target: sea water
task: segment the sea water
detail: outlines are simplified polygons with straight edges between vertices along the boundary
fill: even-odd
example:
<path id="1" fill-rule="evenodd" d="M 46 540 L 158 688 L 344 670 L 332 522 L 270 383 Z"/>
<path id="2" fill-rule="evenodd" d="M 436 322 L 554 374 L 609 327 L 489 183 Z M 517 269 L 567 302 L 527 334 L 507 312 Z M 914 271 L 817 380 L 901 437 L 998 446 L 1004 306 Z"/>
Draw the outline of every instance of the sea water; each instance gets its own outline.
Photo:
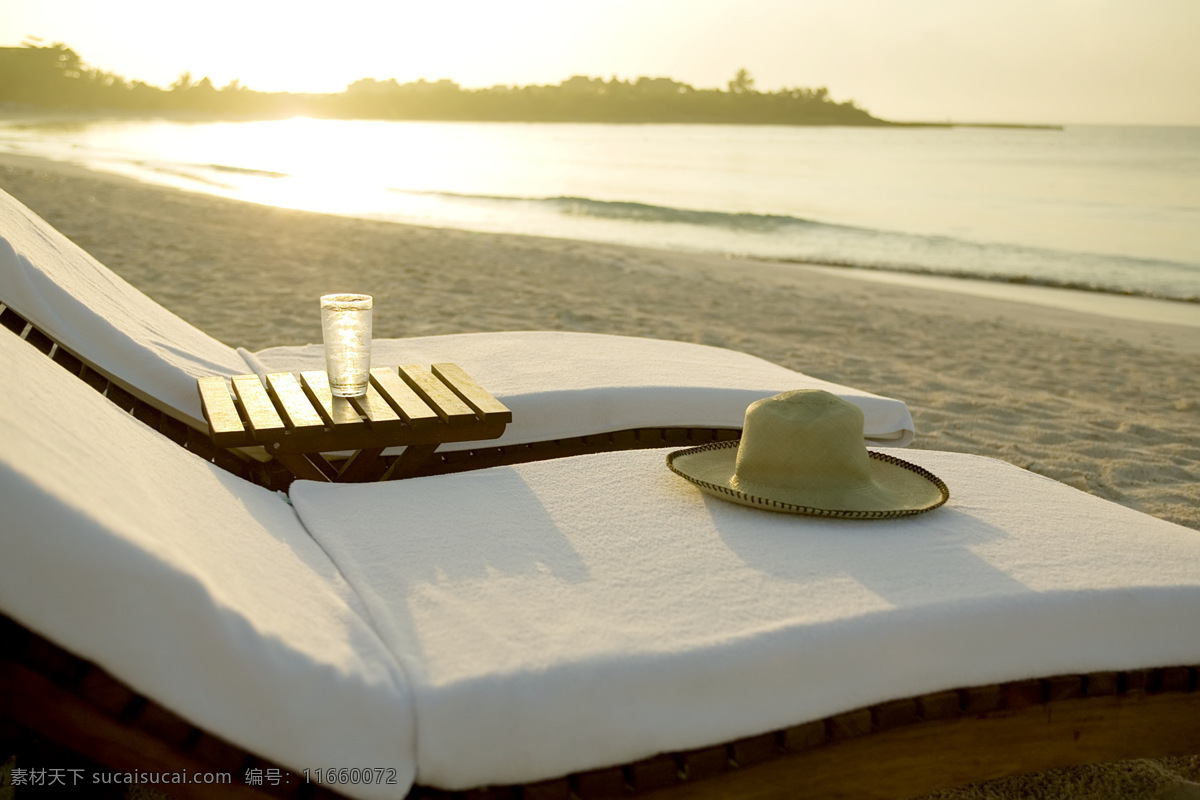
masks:
<path id="1" fill-rule="evenodd" d="M 0 150 L 74 161 L 150 182 L 271 205 L 424 225 L 593 240 L 857 268 L 923 273 L 1200 301 L 1200 128 L 1084 126 L 1049 129 L 961 127 L 895 128 L 623 124 L 457 123 L 292 119 L 248 122 L 102 121 L 0 125 Z"/>

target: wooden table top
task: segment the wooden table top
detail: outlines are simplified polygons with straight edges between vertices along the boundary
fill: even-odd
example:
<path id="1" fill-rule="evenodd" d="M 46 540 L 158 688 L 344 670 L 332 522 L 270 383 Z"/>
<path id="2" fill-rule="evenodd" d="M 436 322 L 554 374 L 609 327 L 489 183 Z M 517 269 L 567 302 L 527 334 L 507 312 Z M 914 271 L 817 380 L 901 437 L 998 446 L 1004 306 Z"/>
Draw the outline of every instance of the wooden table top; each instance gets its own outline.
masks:
<path id="1" fill-rule="evenodd" d="M 263 445 L 270 454 L 316 453 L 407 445 L 427 445 L 498 438 L 512 419 L 511 411 L 454 364 L 435 364 L 428 368 L 413 366 L 371 369 L 368 393 L 356 398 L 333 398 L 325 371 L 233 376 L 231 393 L 225 377 L 198 377 L 198 385 L 211 439 L 218 446 L 228 448 Z"/>

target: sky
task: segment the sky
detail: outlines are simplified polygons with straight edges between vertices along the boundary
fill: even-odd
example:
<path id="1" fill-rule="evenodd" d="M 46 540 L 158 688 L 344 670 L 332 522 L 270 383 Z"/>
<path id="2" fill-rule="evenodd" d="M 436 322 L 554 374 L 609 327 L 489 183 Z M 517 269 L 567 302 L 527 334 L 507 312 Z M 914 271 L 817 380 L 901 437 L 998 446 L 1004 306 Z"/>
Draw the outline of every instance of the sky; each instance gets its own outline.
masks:
<path id="1" fill-rule="evenodd" d="M 556 84 L 576 74 L 606 78 L 668 77 L 702 88 L 725 87 L 739 68 L 749 70 L 760 90 L 825 86 L 836 101 L 852 100 L 875 115 L 890 120 L 1083 124 L 1200 124 L 1200 0 L 342 0 L 338 3 L 299 3 L 294 0 L 212 0 L 188 4 L 159 0 L 4 0 L 0 5 L 0 46 L 17 46 L 28 37 L 67 44 L 90 66 L 166 88 L 185 72 L 223 87 L 234 79 L 255 90 L 338 92 L 357 79 L 452 80 L 469 89 L 497 85 Z"/>

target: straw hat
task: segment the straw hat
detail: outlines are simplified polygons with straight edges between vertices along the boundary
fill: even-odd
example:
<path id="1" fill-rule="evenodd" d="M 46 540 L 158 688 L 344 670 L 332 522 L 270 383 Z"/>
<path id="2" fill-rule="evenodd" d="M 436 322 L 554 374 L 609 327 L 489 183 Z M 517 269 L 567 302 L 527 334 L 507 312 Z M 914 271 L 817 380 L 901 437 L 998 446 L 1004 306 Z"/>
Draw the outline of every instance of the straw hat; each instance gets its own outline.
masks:
<path id="1" fill-rule="evenodd" d="M 857 406 L 823 390 L 798 390 L 759 400 L 748 407 L 741 440 L 715 443 L 672 453 L 666 459 L 670 469 L 709 494 L 741 504 L 784 512 L 834 517 L 883 518 L 906 516 L 940 507 L 950 496 L 946 484 L 928 471 L 891 456 L 866 450 L 863 440 L 863 413 Z"/>

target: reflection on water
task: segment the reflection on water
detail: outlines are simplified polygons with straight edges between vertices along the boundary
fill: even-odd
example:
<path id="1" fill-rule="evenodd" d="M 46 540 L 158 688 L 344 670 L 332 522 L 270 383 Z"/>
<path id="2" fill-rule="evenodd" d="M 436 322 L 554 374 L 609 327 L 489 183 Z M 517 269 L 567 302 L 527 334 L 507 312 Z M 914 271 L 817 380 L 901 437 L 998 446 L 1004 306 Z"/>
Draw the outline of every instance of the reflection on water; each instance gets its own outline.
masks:
<path id="1" fill-rule="evenodd" d="M 1002 277 L 1184 297 L 1200 293 L 1200 128 L 1078 127 L 1060 131 L 1005 129 L 899 129 L 765 126 L 469 123 L 301 120 L 187 123 L 149 120 L 0 127 L 0 149 L 76 161 L 146 181 L 277 206 L 440 226 L 567 237 L 780 258 Z"/>

